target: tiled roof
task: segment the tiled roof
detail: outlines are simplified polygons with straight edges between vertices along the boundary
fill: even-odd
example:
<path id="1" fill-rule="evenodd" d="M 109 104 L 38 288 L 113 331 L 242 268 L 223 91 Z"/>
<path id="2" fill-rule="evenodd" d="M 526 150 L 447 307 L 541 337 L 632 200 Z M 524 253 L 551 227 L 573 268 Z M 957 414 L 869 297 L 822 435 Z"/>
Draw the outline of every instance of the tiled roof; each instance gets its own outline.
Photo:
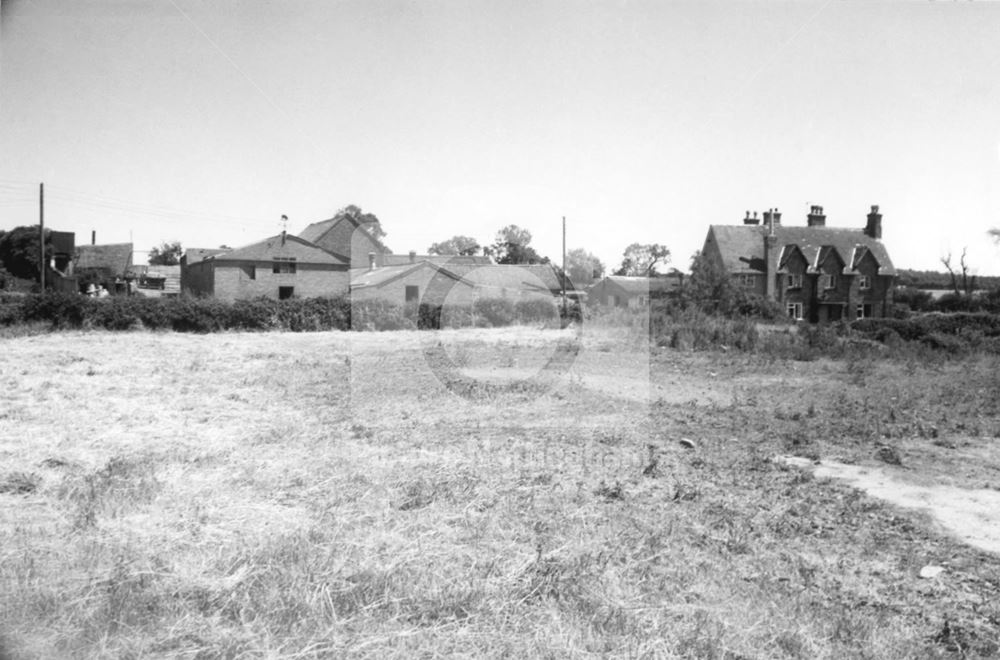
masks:
<path id="1" fill-rule="evenodd" d="M 552 265 L 547 264 L 525 265 L 501 265 L 497 264 L 481 265 L 453 265 L 449 264 L 448 269 L 470 281 L 480 288 L 555 292 L 561 290 L 561 285 L 558 276 Z"/>
<path id="2" fill-rule="evenodd" d="M 188 248 L 184 254 L 184 260 L 186 265 L 190 265 L 198 262 L 210 256 L 217 255 L 230 250 L 230 248 L 218 248 L 214 249 L 210 248 Z"/>
<path id="3" fill-rule="evenodd" d="M 488 265 L 492 264 L 491 258 L 481 255 L 415 255 L 415 261 L 428 261 L 436 264 L 445 266 L 452 265 Z M 386 254 L 381 257 L 383 265 L 388 266 L 405 265 L 411 263 L 409 254 Z"/>
<path id="4" fill-rule="evenodd" d="M 830 251 L 835 252 L 848 269 L 857 265 L 861 250 L 870 251 L 879 266 L 879 275 L 895 275 L 896 271 L 882 242 L 869 236 L 859 229 L 823 227 L 792 227 L 776 225 L 774 231 L 783 260 L 794 245 L 800 250 L 808 263 L 810 270 L 814 271 Z M 714 237 L 726 269 L 731 272 L 764 272 L 764 238 L 768 228 L 764 225 L 711 225 L 709 231 Z"/>
<path id="5" fill-rule="evenodd" d="M 120 243 L 119 244 L 89 245 L 77 246 L 76 251 L 75 269 L 79 270 L 96 269 L 105 269 L 117 276 L 124 275 L 126 271 L 132 264 L 133 243 Z"/>
<path id="6" fill-rule="evenodd" d="M 424 268 L 433 269 L 444 276 L 471 286 L 471 283 L 449 269 L 439 266 L 427 260 L 413 264 L 407 263 L 406 265 L 378 267 L 374 269 L 364 268 L 350 269 L 351 288 L 379 287 L 397 279 Z"/>
<path id="7" fill-rule="evenodd" d="M 332 228 L 341 221 L 351 222 L 355 229 L 359 229 L 371 238 L 375 245 L 389 253 L 389 248 L 378 238 L 365 228 L 365 224 L 360 222 L 353 217 L 345 215 L 340 217 L 328 219 L 309 224 L 298 236 L 298 237 L 312 243 L 316 242 Z"/>
<path id="8" fill-rule="evenodd" d="M 234 261 L 271 261 L 275 257 L 295 257 L 298 263 L 348 265 L 345 261 L 315 245 L 298 237 L 291 235 L 285 235 L 284 240 L 280 234 L 255 243 L 211 256 L 207 257 L 203 260 L 213 260 L 217 262 Z"/>
<path id="9" fill-rule="evenodd" d="M 607 276 L 604 280 L 596 282 L 589 288 L 593 289 L 600 286 L 603 281 L 615 284 L 627 293 L 634 295 L 640 295 L 652 292 L 657 292 L 670 291 L 677 287 L 679 283 L 677 279 L 672 277 L 666 278 L 654 278 L 623 276 Z"/>

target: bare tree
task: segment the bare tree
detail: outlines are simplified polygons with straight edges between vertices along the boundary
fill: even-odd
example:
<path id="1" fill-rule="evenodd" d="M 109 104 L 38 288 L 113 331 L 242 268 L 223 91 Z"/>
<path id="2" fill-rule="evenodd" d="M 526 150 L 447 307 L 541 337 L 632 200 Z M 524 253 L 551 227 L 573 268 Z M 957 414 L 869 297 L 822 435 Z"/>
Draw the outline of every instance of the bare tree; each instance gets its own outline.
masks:
<path id="1" fill-rule="evenodd" d="M 976 279 L 974 275 L 970 277 L 969 272 L 969 266 L 967 262 L 967 247 L 964 247 L 960 260 L 960 275 L 956 273 L 951 264 L 951 252 L 941 258 L 941 262 L 945 267 L 950 276 L 952 288 L 956 296 L 960 296 L 963 292 L 967 296 L 971 296 L 976 284 Z M 961 281 L 961 288 L 959 285 L 959 277 Z"/>

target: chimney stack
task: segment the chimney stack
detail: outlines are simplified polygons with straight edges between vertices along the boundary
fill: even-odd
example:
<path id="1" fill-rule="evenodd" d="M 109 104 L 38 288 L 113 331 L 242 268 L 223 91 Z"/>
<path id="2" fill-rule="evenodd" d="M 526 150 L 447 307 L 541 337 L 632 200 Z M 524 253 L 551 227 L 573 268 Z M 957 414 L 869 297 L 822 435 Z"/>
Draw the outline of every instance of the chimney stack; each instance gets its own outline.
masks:
<path id="1" fill-rule="evenodd" d="M 92 230 L 92 246 L 95 245 L 96 245 L 96 230 Z"/>
<path id="2" fill-rule="evenodd" d="M 823 212 L 823 207 L 818 205 L 812 205 L 809 213 L 807 217 L 807 222 L 809 227 L 824 227 L 826 217 Z"/>
<path id="3" fill-rule="evenodd" d="M 284 246 L 286 242 L 286 232 L 287 231 L 283 230 L 281 236 L 281 245 Z"/>
<path id="4" fill-rule="evenodd" d="M 781 214 L 776 207 L 772 211 L 772 221 L 774 225 L 781 225 Z"/>
<path id="5" fill-rule="evenodd" d="M 759 225 L 759 219 L 755 211 L 751 219 L 750 210 L 746 211 L 746 216 L 742 222 L 746 225 Z"/>
<path id="6" fill-rule="evenodd" d="M 409 263 L 413 264 L 416 263 L 416 252 L 412 250 L 409 253 Z"/>
<path id="7" fill-rule="evenodd" d="M 881 239 L 882 235 L 882 227 L 881 223 L 882 219 L 882 215 L 879 211 L 879 205 L 871 205 L 871 211 L 867 217 L 867 223 L 864 232 L 867 236 L 876 239 Z"/>
<path id="8" fill-rule="evenodd" d="M 375 252 L 368 252 L 369 266 L 369 271 L 373 271 L 375 268 L 375 259 L 376 255 Z"/>

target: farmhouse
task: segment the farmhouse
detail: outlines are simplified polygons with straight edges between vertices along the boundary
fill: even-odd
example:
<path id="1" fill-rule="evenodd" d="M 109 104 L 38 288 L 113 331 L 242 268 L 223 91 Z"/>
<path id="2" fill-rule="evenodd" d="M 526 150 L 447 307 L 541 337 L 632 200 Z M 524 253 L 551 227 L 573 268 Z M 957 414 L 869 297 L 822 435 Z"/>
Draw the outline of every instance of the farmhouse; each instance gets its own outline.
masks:
<path id="1" fill-rule="evenodd" d="M 212 296 L 227 300 L 260 297 L 283 299 L 294 297 L 321 297 L 345 295 L 349 289 L 349 267 L 346 260 L 296 236 L 289 236 L 283 233 L 247 246 L 206 256 L 199 254 L 192 255 L 193 263 L 185 258 L 182 270 L 182 292 L 191 295 Z"/>
<path id="2" fill-rule="evenodd" d="M 635 308 L 649 305 L 651 298 L 666 294 L 678 288 L 679 280 L 674 277 L 659 277 L 655 278 L 624 276 L 608 276 L 596 282 L 587 289 L 588 301 L 602 305 Z"/>
<path id="3" fill-rule="evenodd" d="M 776 208 L 763 213 L 763 223 L 748 211 L 741 225 L 710 225 L 702 253 L 712 265 L 725 271 L 739 286 L 783 304 L 789 316 L 796 319 L 820 322 L 888 316 L 892 301 L 892 287 L 896 273 L 882 240 L 882 217 L 878 206 L 872 206 L 864 229 L 827 227 L 822 206 L 812 206 L 807 218 L 807 226 L 782 226 L 780 213 Z"/>

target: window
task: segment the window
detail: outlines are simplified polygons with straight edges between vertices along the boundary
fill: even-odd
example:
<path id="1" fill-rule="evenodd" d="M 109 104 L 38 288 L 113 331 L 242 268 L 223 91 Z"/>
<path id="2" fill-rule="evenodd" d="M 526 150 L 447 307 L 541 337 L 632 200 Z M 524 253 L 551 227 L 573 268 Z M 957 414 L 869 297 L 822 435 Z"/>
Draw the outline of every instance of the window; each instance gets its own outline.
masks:
<path id="1" fill-rule="evenodd" d="M 872 308 L 870 304 L 858 304 L 856 308 L 856 317 L 859 319 L 870 318 L 872 315 Z"/>
<path id="2" fill-rule="evenodd" d="M 242 266 L 242 270 L 243 272 L 249 280 L 256 280 L 256 270 L 255 265 L 251 264 Z"/>
<path id="3" fill-rule="evenodd" d="M 786 278 L 786 284 L 788 289 L 802 289 L 803 278 L 801 274 L 788 274 Z"/>
<path id="4" fill-rule="evenodd" d="M 789 317 L 798 320 L 803 320 L 803 310 L 802 303 L 795 302 L 797 303 L 788 303 L 786 307 L 787 313 Z"/>
<path id="5" fill-rule="evenodd" d="M 419 287 L 415 285 L 407 285 L 405 288 L 405 302 L 415 302 L 419 300 Z"/>
<path id="6" fill-rule="evenodd" d="M 294 294 L 294 287 L 288 286 L 283 286 L 278 288 L 279 300 L 283 300 L 292 298 Z"/>
<path id="7" fill-rule="evenodd" d="M 643 306 L 647 305 L 648 302 L 646 296 L 640 295 L 637 298 L 637 303 L 639 306 Z"/>
<path id="8" fill-rule="evenodd" d="M 739 285 L 745 288 L 754 288 L 756 284 L 756 276 L 752 274 L 740 274 L 738 279 Z"/>
<path id="9" fill-rule="evenodd" d="M 296 257 L 273 257 L 273 274 L 296 274 Z"/>
<path id="10" fill-rule="evenodd" d="M 823 290 L 827 290 L 836 289 L 837 283 L 837 276 L 833 274 L 821 274 L 820 277 L 820 288 Z"/>
<path id="11" fill-rule="evenodd" d="M 871 287 L 871 278 L 867 275 L 859 275 L 859 290 L 869 290 Z"/>

